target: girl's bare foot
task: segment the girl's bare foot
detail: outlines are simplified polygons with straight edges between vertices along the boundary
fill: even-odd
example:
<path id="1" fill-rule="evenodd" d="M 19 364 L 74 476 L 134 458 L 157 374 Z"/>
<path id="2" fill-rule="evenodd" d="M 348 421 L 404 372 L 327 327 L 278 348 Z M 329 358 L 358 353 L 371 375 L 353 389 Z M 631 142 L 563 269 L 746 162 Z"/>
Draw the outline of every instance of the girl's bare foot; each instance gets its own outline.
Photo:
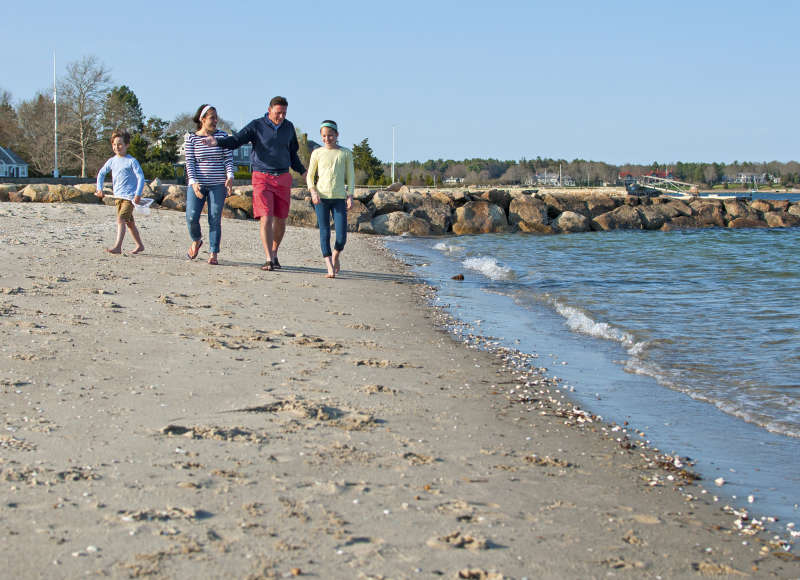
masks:
<path id="1" fill-rule="evenodd" d="M 339 273 L 340 269 L 340 266 L 339 253 L 335 253 L 333 257 L 333 270 L 334 274 Z"/>
<path id="2" fill-rule="evenodd" d="M 106 250 L 105 251 L 110 254 L 121 254 L 121 250 L 117 248 L 106 248 Z"/>
<path id="3" fill-rule="evenodd" d="M 131 254 L 136 254 L 141 253 L 145 249 L 143 245 L 139 245 L 141 246 L 137 246 L 132 252 L 131 250 Z"/>

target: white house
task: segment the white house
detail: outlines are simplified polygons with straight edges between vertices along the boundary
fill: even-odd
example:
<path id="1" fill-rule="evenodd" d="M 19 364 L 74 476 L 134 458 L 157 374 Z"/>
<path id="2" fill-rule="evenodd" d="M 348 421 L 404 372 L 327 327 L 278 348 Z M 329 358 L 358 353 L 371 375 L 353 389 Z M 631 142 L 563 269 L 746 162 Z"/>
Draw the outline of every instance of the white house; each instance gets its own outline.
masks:
<path id="1" fill-rule="evenodd" d="M 0 147 L 0 177 L 28 177 L 28 164 L 17 155 L 10 150 L 1 146 Z"/>

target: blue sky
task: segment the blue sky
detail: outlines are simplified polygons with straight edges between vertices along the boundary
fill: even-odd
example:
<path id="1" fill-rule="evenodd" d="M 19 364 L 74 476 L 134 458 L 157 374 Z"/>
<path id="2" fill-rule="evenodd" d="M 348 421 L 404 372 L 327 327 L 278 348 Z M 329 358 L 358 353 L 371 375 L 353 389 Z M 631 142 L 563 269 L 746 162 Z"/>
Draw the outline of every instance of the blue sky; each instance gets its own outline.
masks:
<path id="1" fill-rule="evenodd" d="M 67 63 L 94 54 L 110 69 L 114 84 L 127 84 L 138 96 L 146 114 L 171 119 L 208 101 L 238 127 L 264 112 L 269 98 L 280 93 L 290 101 L 288 119 L 313 136 L 321 119 L 332 118 L 340 124 L 341 141 L 346 147 L 367 137 L 379 159 L 392 161 L 392 126 L 396 127 L 396 161 L 480 157 L 507 159 L 545 157 L 638 163 L 688 161 L 797 161 L 795 144 L 800 128 L 797 114 L 800 1 L 603 2 L 461 1 L 347 2 L 182 1 L 98 2 L 63 3 L 31 0 L 5 22 L 4 43 L 7 49 L 0 84 L 18 102 L 52 86 L 52 51 L 57 50 L 57 73 L 63 75 Z"/>

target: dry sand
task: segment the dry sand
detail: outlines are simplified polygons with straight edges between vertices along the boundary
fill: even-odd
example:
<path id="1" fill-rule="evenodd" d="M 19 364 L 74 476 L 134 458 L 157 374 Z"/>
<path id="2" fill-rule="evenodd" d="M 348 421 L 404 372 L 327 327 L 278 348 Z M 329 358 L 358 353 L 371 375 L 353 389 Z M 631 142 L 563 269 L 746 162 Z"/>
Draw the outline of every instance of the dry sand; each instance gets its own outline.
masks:
<path id="1" fill-rule="evenodd" d="M 196 262 L 184 258 L 189 242 L 183 214 L 161 211 L 138 221 L 147 250 L 133 257 L 130 237 L 120 257 L 103 252 L 114 238 L 114 210 L 100 205 L 0 204 L 0 361 L 0 382 L 4 427 L 0 437 L 2 576 L 9 578 L 145 577 L 166 578 L 404 578 L 799 577 L 798 559 L 764 541 L 770 535 L 743 536 L 732 531 L 736 517 L 692 484 L 676 490 L 683 477 L 652 465 L 652 455 L 617 439 L 622 432 L 564 411 L 548 381 L 531 376 L 525 398 L 514 394 L 522 381 L 497 355 L 456 342 L 436 325 L 436 313 L 425 305 L 425 290 L 376 246 L 376 239 L 350 235 L 339 279 L 325 279 L 316 230 L 289 228 L 281 252 L 282 272 L 260 272 L 262 256 L 255 223 L 225 219 L 220 267 L 206 265 L 207 241 Z"/>

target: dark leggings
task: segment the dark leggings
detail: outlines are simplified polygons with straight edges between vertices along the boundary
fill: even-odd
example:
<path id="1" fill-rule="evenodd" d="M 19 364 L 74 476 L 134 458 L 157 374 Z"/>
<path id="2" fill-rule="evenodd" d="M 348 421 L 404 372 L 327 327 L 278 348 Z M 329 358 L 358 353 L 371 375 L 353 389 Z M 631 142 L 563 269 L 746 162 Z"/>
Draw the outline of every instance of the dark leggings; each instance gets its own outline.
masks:
<path id="1" fill-rule="evenodd" d="M 319 202 L 314 206 L 317 218 L 320 234 L 320 244 L 323 257 L 327 257 L 332 256 L 330 241 L 330 217 L 332 212 L 335 230 L 335 236 L 334 249 L 338 251 L 343 251 L 346 242 L 347 232 L 347 219 L 346 200 L 341 198 L 331 199 L 321 198 Z"/>

